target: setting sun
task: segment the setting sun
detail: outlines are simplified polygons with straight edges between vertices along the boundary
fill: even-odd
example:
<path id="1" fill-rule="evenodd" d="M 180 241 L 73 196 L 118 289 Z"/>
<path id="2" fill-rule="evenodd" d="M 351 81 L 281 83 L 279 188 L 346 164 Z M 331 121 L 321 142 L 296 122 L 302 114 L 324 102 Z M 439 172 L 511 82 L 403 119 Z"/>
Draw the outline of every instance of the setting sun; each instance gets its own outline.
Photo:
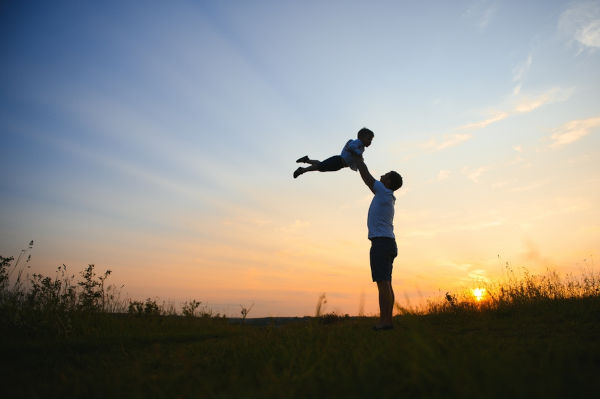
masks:
<path id="1" fill-rule="evenodd" d="M 478 302 L 482 300 L 483 296 L 485 295 L 486 289 L 484 288 L 475 288 L 477 289 L 473 289 L 472 292 L 474 296 Z"/>

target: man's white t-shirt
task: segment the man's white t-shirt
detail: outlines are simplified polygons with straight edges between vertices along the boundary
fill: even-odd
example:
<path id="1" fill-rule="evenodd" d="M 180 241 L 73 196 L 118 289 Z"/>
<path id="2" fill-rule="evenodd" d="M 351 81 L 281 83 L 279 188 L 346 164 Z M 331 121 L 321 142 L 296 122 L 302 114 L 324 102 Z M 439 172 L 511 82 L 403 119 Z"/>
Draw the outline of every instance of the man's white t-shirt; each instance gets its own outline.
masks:
<path id="1" fill-rule="evenodd" d="M 375 181 L 373 185 L 374 197 L 369 207 L 367 223 L 368 227 L 368 238 L 381 237 L 395 238 L 393 227 L 395 197 L 393 195 L 393 191 L 389 189 L 380 181 Z"/>

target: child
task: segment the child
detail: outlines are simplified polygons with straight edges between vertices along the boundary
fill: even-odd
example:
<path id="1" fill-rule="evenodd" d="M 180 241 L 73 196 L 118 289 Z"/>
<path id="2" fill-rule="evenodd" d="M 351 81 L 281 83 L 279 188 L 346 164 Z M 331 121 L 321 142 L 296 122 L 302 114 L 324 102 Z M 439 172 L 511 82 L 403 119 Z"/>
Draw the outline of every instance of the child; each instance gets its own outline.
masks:
<path id="1" fill-rule="evenodd" d="M 293 173 L 293 177 L 296 178 L 303 173 L 317 170 L 321 172 L 336 171 L 348 166 L 355 171 L 357 170 L 357 160 L 362 159 L 362 155 L 366 147 L 370 146 L 374 135 L 372 131 L 366 128 L 362 128 L 358 132 L 356 140 L 348 140 L 343 149 L 340 155 L 333 156 L 321 162 L 317 160 L 312 160 L 305 156 L 298 159 L 296 163 L 307 163 L 311 165 L 307 167 L 300 167 Z"/>

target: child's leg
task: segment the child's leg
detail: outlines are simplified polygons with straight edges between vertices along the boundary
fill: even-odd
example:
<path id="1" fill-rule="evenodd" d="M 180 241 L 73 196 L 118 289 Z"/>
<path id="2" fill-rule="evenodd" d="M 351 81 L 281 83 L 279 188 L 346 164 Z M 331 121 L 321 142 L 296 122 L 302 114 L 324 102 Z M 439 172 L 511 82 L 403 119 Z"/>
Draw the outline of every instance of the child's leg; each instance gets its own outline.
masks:
<path id="1" fill-rule="evenodd" d="M 312 160 L 307 157 L 309 156 L 304 156 L 295 161 L 298 163 L 307 163 L 313 165 L 317 165 L 321 162 L 317 160 Z"/>
<path id="2" fill-rule="evenodd" d="M 297 168 L 293 175 L 294 178 L 296 178 L 300 175 L 307 172 L 319 170 L 320 161 L 313 161 L 317 163 L 310 165 L 312 166 L 305 167 L 301 167 Z"/>
<path id="3" fill-rule="evenodd" d="M 337 155 L 329 158 L 321 162 L 315 160 L 311 160 L 311 166 L 305 167 L 301 167 L 297 168 L 293 175 L 294 178 L 296 178 L 300 175 L 307 172 L 314 171 L 326 172 L 339 170 L 347 166 L 345 162 L 341 156 Z"/>
<path id="4" fill-rule="evenodd" d="M 321 172 L 337 171 L 347 166 L 346 163 L 342 157 L 338 155 L 335 155 L 321 162 L 317 165 L 317 169 Z"/>

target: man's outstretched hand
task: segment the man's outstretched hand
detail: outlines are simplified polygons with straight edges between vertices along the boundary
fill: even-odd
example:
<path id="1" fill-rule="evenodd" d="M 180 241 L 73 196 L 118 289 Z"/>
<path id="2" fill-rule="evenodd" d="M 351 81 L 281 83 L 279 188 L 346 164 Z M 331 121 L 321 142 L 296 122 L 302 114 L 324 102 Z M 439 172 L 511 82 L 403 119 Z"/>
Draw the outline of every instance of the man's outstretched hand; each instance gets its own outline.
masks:
<path id="1" fill-rule="evenodd" d="M 362 179 L 369 189 L 374 193 L 373 184 L 374 186 L 375 180 L 375 179 L 371 174 L 368 169 L 366 164 L 365 164 L 363 159 L 360 159 L 357 163 L 357 167 Z"/>

